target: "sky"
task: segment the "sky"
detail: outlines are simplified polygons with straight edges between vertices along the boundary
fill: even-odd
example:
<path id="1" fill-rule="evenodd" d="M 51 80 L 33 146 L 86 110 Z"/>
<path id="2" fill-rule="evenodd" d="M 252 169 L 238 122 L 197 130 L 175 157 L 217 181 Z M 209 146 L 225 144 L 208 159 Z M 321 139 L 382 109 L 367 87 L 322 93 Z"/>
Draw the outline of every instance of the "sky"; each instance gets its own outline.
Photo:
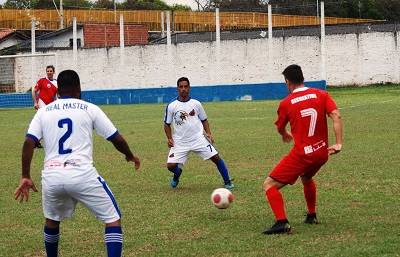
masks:
<path id="1" fill-rule="evenodd" d="M 195 1 L 193 0 L 164 0 L 168 5 L 179 4 L 191 6 L 192 10 L 197 10 L 197 5 Z M 5 0 L 0 0 L 0 4 L 3 4 L 7 1 Z"/>

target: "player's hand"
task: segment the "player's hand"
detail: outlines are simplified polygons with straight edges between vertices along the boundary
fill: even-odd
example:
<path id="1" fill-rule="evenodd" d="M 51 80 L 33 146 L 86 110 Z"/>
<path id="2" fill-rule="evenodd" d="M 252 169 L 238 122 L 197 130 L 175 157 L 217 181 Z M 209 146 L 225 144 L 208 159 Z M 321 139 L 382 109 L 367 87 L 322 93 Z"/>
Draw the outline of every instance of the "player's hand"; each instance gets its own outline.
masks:
<path id="1" fill-rule="evenodd" d="M 39 108 L 38 104 L 35 104 L 34 107 L 34 109 L 38 110 Z"/>
<path id="2" fill-rule="evenodd" d="M 327 148 L 328 150 L 328 154 L 331 155 L 336 154 L 340 152 L 342 148 L 342 144 L 335 144 Z"/>
<path id="3" fill-rule="evenodd" d="M 212 144 L 214 144 L 214 140 L 211 134 L 209 133 L 206 134 L 208 141 Z"/>
<path id="4" fill-rule="evenodd" d="M 134 162 L 135 164 L 135 170 L 138 170 L 140 167 L 140 161 L 137 155 L 133 154 L 133 157 L 127 157 L 125 158 L 127 162 Z"/>
<path id="5" fill-rule="evenodd" d="M 16 190 L 14 194 L 14 199 L 17 200 L 19 199 L 19 202 L 22 202 L 25 198 L 25 202 L 28 202 L 29 198 L 29 191 L 31 188 L 34 192 L 38 192 L 31 178 L 22 178 L 20 184 Z"/>
<path id="6" fill-rule="evenodd" d="M 172 139 L 168 139 L 168 146 L 169 148 L 174 147 L 174 140 Z"/>
<path id="7" fill-rule="evenodd" d="M 287 131 L 286 132 L 282 134 L 282 138 L 283 142 L 288 143 L 292 141 L 293 140 L 293 136 L 292 136 L 291 132 Z"/>

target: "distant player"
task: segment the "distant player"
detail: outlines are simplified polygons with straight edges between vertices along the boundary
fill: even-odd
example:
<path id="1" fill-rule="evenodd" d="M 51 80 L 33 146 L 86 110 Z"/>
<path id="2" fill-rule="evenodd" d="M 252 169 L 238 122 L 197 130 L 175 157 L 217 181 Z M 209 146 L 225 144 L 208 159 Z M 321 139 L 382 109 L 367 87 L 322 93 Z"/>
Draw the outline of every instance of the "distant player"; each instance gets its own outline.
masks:
<path id="1" fill-rule="evenodd" d="M 190 88 L 190 83 L 187 77 L 181 77 L 177 82 L 177 86 L 178 96 L 172 102 L 167 105 L 164 120 L 164 128 L 168 141 L 168 146 L 170 149 L 167 161 L 167 168 L 174 174 L 171 180 L 171 186 L 175 188 L 178 185 L 180 176 L 182 172 L 182 167 L 186 161 L 191 151 L 205 160 L 211 159 L 215 164 L 223 179 L 226 188 L 230 189 L 234 188 L 230 178 L 228 170 L 223 160 L 219 155 L 217 150 L 213 147 L 214 140 L 211 134 L 208 120 L 202 104 L 197 100 L 193 99 L 189 96 Z M 171 124 L 173 124 L 174 132 L 172 135 Z"/>
<path id="2" fill-rule="evenodd" d="M 46 68 L 46 76 L 45 78 L 41 78 L 32 89 L 32 98 L 34 103 L 34 107 L 37 111 L 40 107 L 41 108 L 54 101 L 57 93 L 57 80 L 52 77 L 54 77 L 55 69 L 53 65 L 48 65 Z M 41 144 L 40 143 L 40 138 L 39 140 L 34 147 L 39 148 L 43 148 Z"/>
<path id="3" fill-rule="evenodd" d="M 264 187 L 268 201 L 275 216 L 276 222 L 271 228 L 263 231 L 263 234 L 273 234 L 289 232 L 291 228 L 284 209 L 284 202 L 281 194 L 279 190 L 288 184 L 294 184 L 300 176 L 303 186 L 304 195 L 307 206 L 307 217 L 304 222 L 307 224 L 318 224 L 316 213 L 316 186 L 313 178 L 321 167 L 328 161 L 328 155 L 339 153 L 342 148 L 342 123 L 340 114 L 334 101 L 326 91 L 315 89 L 305 87 L 303 74 L 300 66 L 296 65 L 290 65 L 283 72 L 287 87 L 290 93 L 280 104 L 278 108 L 278 117 L 275 123 L 283 141 L 287 143 L 294 140 L 294 145 L 289 154 L 284 157 L 272 171 L 264 183 Z M 331 118 L 333 122 L 333 128 L 336 139 L 336 143 L 328 148 L 328 135 L 327 116 Z M 290 131 L 285 130 L 288 123 L 290 124 Z"/>
<path id="4" fill-rule="evenodd" d="M 126 161 L 135 163 L 134 168 L 139 170 L 140 164 L 139 158 L 132 153 L 127 143 L 103 111 L 95 105 L 81 100 L 81 91 L 79 75 L 74 71 L 66 70 L 60 73 L 58 77 L 59 86 L 58 91 L 59 99 L 43 108 L 39 109 L 29 126 L 23 146 L 22 157 L 22 178 L 20 184 L 15 192 L 15 200 L 28 201 L 30 188 L 37 193 L 36 188 L 30 174 L 30 166 L 34 150 L 35 143 L 38 139 L 43 137 L 45 154 L 41 180 L 42 184 L 42 202 L 45 219 L 44 236 L 46 252 L 48 257 L 57 256 L 60 233 L 60 224 L 61 220 L 72 217 L 78 202 L 84 206 L 98 218 L 105 223 L 105 240 L 109 257 L 121 257 L 122 243 L 121 214 L 113 195 L 103 178 L 99 175 L 93 164 L 93 144 L 92 133 L 94 129 L 102 137 L 110 141 L 116 149 L 125 155 Z"/>
<path id="5" fill-rule="evenodd" d="M 50 65 L 46 67 L 46 77 L 40 79 L 32 89 L 32 97 L 34 104 L 34 108 L 37 110 L 49 104 L 54 101 L 57 93 L 57 80 L 53 78 L 55 71 L 54 65 Z"/>

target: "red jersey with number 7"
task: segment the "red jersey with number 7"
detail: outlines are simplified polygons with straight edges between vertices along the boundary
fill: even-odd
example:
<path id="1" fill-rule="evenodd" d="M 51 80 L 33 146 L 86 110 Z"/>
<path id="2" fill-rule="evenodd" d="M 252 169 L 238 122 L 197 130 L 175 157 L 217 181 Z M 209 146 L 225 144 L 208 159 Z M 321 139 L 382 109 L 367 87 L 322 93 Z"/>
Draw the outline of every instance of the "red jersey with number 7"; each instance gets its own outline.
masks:
<path id="1" fill-rule="evenodd" d="M 290 130 L 294 139 L 294 145 L 291 151 L 292 154 L 305 155 L 305 156 L 320 155 L 328 155 L 327 146 L 328 148 L 328 132 L 327 115 L 338 108 L 333 100 L 325 90 L 303 87 L 295 90 L 284 99 L 280 103 L 277 111 L 278 117 L 275 123 L 278 129 L 286 127 L 287 123 L 290 123 Z"/>
<path id="2" fill-rule="evenodd" d="M 47 105 L 52 102 L 53 102 L 57 93 L 57 82 L 55 79 L 51 80 L 50 80 L 46 78 L 42 78 L 36 83 L 35 88 L 35 89 L 39 91 L 38 99 L 40 99 Z"/>

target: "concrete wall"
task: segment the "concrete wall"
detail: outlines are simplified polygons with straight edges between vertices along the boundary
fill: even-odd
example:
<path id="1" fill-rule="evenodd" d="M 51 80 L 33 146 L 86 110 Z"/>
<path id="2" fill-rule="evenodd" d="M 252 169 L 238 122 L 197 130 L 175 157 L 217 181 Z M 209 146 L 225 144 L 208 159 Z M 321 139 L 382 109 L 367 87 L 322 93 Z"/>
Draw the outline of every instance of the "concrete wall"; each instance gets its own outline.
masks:
<path id="1" fill-rule="evenodd" d="M 72 50 L 57 50 L 56 71 L 67 69 L 75 69 L 80 74 L 83 90 L 175 87 L 177 79 L 182 76 L 190 78 L 192 86 L 228 85 L 279 82 L 283 81 L 282 71 L 288 64 L 297 63 L 303 67 L 304 74 L 306 81 L 321 80 L 326 80 L 327 85 L 362 85 L 380 83 L 400 83 L 399 45 L 400 37 L 397 32 L 372 32 L 368 33 L 327 35 L 325 39 L 326 56 L 321 56 L 321 39 L 317 36 L 304 36 L 282 37 L 273 38 L 271 42 L 266 38 L 222 41 L 219 43 L 211 42 L 182 43 L 174 45 L 165 44 L 108 48 L 84 49 L 78 49 L 75 62 L 73 58 L 74 54 Z M 16 71 L 18 75 L 16 80 L 17 92 L 24 92 L 32 86 L 43 73 L 44 67 L 48 64 L 36 57 L 34 66 L 28 58 L 16 58 Z M 320 61 L 325 59 L 325 65 Z"/>

